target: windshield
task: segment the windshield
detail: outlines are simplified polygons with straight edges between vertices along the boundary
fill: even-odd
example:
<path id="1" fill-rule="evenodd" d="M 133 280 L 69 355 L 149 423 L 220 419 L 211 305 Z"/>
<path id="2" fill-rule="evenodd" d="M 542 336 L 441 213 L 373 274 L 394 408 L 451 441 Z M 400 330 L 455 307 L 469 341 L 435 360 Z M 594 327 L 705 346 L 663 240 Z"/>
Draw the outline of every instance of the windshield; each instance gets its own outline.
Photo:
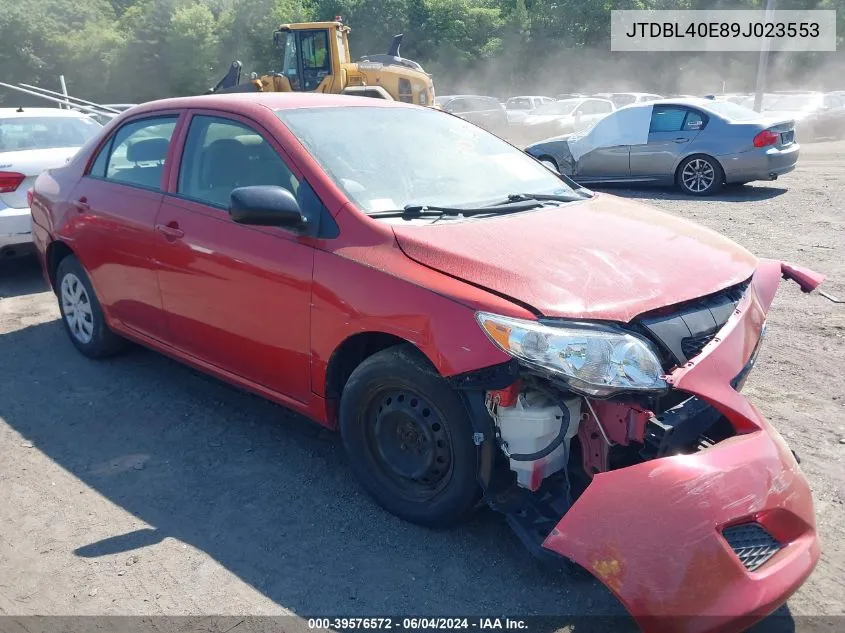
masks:
<path id="1" fill-rule="evenodd" d="M 513 110 L 528 110 L 532 109 L 532 103 L 530 99 L 526 98 L 511 98 L 507 100 L 505 105 L 506 109 Z"/>
<path id="2" fill-rule="evenodd" d="M 561 179 L 531 157 L 486 131 L 457 117 L 433 109 L 357 106 L 280 110 L 275 113 L 291 130 L 332 179 L 361 210 L 368 213 L 399 209 L 409 205 L 442 205 L 468 207 L 494 203 L 514 193 L 531 193 L 563 195 L 574 193 Z"/>
<path id="3" fill-rule="evenodd" d="M 80 147 L 101 129 L 101 125 L 92 119 L 85 117 L 17 117 L 0 119 L 0 151 L 12 151 L 36 149 L 47 149 L 71 147 Z"/>
<path id="4" fill-rule="evenodd" d="M 533 112 L 533 114 L 542 115 L 567 115 L 572 113 L 581 102 L 581 100 L 564 100 L 546 104 L 537 107 Z"/>
<path id="5" fill-rule="evenodd" d="M 636 96 L 628 94 L 619 94 L 611 96 L 610 99 L 612 101 L 616 108 L 619 108 L 635 103 L 637 99 Z"/>

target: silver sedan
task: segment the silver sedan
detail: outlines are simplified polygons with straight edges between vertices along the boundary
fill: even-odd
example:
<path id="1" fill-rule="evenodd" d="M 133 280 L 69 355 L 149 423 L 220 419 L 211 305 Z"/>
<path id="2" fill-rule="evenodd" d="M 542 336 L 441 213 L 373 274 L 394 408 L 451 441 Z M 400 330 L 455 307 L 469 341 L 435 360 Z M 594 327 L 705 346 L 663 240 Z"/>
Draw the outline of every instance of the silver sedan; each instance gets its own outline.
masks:
<path id="1" fill-rule="evenodd" d="M 685 192 L 692 195 L 711 195 L 726 184 L 745 183 L 757 180 L 773 180 L 795 168 L 799 153 L 792 119 L 768 117 L 736 104 L 705 99 L 676 99 L 626 106 L 604 117 L 585 132 L 552 138 L 527 146 L 526 151 L 552 168 L 584 184 L 617 183 L 635 183 L 679 186 Z"/>

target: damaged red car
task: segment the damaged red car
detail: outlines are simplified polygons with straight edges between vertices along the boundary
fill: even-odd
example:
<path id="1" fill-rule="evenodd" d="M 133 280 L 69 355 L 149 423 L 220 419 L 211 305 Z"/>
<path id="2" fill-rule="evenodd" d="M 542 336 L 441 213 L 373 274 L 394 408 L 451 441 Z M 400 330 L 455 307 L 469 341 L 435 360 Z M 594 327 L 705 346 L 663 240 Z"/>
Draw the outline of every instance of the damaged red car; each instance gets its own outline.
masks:
<path id="1" fill-rule="evenodd" d="M 461 119 L 427 108 L 357 97 L 297 94 L 240 94 L 165 100 L 134 107 L 113 120 L 66 165 L 40 175 L 32 192 L 33 231 L 45 276 L 54 289 L 70 341 L 86 356 L 101 359 L 137 342 L 293 409 L 341 433 L 351 469 L 364 488 L 387 510 L 411 522 L 438 527 L 455 525 L 483 502 L 502 513 L 532 552 L 582 565 L 604 583 L 647 631 L 741 630 L 781 605 L 812 571 L 820 555 L 810 491 L 790 448 L 740 390 L 763 343 L 767 314 L 781 279 L 792 279 L 809 293 L 823 280 L 820 275 L 782 262 L 761 259 L 716 233 L 643 204 L 584 189 L 493 135 Z"/>

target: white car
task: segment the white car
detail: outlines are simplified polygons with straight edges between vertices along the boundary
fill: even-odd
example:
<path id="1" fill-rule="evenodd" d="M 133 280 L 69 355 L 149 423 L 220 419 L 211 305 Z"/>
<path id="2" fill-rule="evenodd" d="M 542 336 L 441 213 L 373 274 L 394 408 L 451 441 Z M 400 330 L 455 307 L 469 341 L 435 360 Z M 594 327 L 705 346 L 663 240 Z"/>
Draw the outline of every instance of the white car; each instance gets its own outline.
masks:
<path id="1" fill-rule="evenodd" d="M 541 96 L 515 96 L 507 99 L 504 105 L 509 123 L 518 123 L 524 121 L 530 112 L 541 105 L 554 102 L 555 100 L 549 97 Z"/>
<path id="2" fill-rule="evenodd" d="M 618 109 L 627 105 L 655 101 L 665 98 L 660 95 L 649 93 L 625 92 L 619 93 L 599 93 L 592 95 L 593 97 L 607 99 L 613 102 L 614 106 Z"/>
<path id="3" fill-rule="evenodd" d="M 32 243 L 30 211 L 27 192 L 39 174 L 44 170 L 64 165 L 78 150 L 81 146 L 101 129 L 101 125 L 82 113 L 56 108 L 0 108 L 0 258 L 26 253 Z"/>
<path id="4" fill-rule="evenodd" d="M 529 113 L 522 123 L 514 128 L 515 133 L 523 143 L 531 143 L 563 134 L 581 131 L 590 127 L 597 121 L 616 109 L 612 102 L 608 100 L 588 97 L 584 98 L 561 100 L 539 106 Z"/>

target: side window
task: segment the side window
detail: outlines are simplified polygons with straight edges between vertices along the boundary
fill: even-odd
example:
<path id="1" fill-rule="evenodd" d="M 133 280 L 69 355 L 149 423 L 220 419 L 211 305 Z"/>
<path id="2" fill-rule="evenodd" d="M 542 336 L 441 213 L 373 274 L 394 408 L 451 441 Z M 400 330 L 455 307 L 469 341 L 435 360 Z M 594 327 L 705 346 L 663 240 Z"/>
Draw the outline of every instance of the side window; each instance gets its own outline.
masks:
<path id="1" fill-rule="evenodd" d="M 685 109 L 674 106 L 656 106 L 653 108 L 649 132 L 651 133 L 660 132 L 672 132 L 681 131 L 687 112 Z"/>
<path id="2" fill-rule="evenodd" d="M 110 143 L 110 150 L 105 168 L 105 178 L 120 183 L 152 189 L 159 189 L 171 137 L 175 128 L 178 117 L 174 115 L 139 120 L 128 123 L 116 132 Z M 97 157 L 93 170 L 100 167 L 101 156 Z"/>
<path id="3" fill-rule="evenodd" d="M 682 130 L 685 131 L 695 131 L 702 130 L 706 126 L 707 120 L 699 111 L 690 110 L 687 114 Z"/>
<path id="4" fill-rule="evenodd" d="M 309 69 L 329 70 L 328 40 L 326 31 L 315 31 L 301 34 L 302 59 L 304 68 Z"/>
<path id="5" fill-rule="evenodd" d="M 109 155 L 114 137 L 112 136 L 101 148 L 88 174 L 88 175 L 100 178 L 105 178 Z"/>
<path id="6" fill-rule="evenodd" d="M 482 111 L 487 111 L 498 110 L 501 108 L 497 100 L 491 99 L 478 98 L 474 100 L 474 109 Z"/>
<path id="7" fill-rule="evenodd" d="M 181 164 L 177 192 L 186 197 L 221 208 L 228 208 L 230 193 L 236 187 L 259 185 L 276 185 L 288 189 L 296 196 L 299 182 L 270 144 L 255 130 L 241 123 L 223 118 L 208 116 L 193 116 L 186 141 Z"/>
<path id="8" fill-rule="evenodd" d="M 467 100 L 463 99 L 455 99 L 447 103 L 445 108 L 448 112 L 453 113 L 463 113 L 468 111 L 468 107 Z"/>
<path id="9" fill-rule="evenodd" d="M 601 114 L 608 113 L 613 111 L 612 104 L 607 102 L 599 101 L 593 101 L 595 113 Z"/>

